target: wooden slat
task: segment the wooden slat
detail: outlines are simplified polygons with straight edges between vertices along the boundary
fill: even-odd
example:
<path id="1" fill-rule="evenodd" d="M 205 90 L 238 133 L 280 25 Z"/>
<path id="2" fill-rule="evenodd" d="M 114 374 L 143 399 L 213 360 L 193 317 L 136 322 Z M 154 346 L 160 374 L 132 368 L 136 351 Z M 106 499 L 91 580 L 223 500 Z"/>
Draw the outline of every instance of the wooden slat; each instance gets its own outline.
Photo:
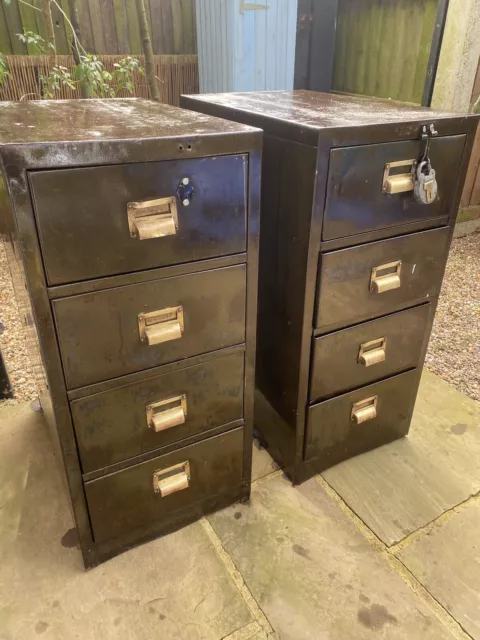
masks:
<path id="1" fill-rule="evenodd" d="M 411 25 L 417 25 L 422 23 L 422 15 L 424 8 L 422 13 L 422 2 L 416 0 L 408 0 L 405 12 L 405 31 L 404 50 L 398 95 L 401 100 L 412 102 L 414 101 L 414 94 L 415 74 L 412 70 L 416 70 L 418 57 L 420 52 L 422 29 L 418 28 L 411 29 Z"/>
<path id="2" fill-rule="evenodd" d="M 378 65 L 380 52 L 381 32 L 381 20 L 382 16 L 380 8 L 380 2 L 376 0 L 371 5 L 369 27 L 369 44 L 367 53 L 367 57 L 364 90 L 364 95 L 375 95 L 378 70 Z"/>
<path id="3" fill-rule="evenodd" d="M 88 0 L 76 0 L 79 17 L 81 36 L 81 44 L 85 50 L 89 53 L 95 52 L 94 45 L 94 41 L 89 9 Z"/>
<path id="4" fill-rule="evenodd" d="M 367 52 L 372 43 L 369 35 L 370 25 L 370 4 L 369 0 L 357 0 L 353 8 L 354 18 L 356 26 L 356 34 L 354 52 L 354 65 L 353 84 L 351 89 L 353 93 L 360 94 L 364 93 L 365 87 Z"/>
<path id="5" fill-rule="evenodd" d="M 4 55 L 8 55 L 13 53 L 12 46 L 8 29 L 4 13 L 4 3 L 0 1 L 0 50 Z"/>
<path id="6" fill-rule="evenodd" d="M 406 45 L 405 38 L 407 26 L 405 20 L 405 8 L 406 6 L 404 2 L 398 2 L 391 12 L 389 17 L 391 22 L 390 27 L 391 37 L 388 42 L 384 42 L 384 46 L 389 55 L 388 86 L 388 97 L 392 99 L 400 99 L 399 92 L 399 88 L 402 69 L 403 57 L 405 54 L 405 47 Z"/>
<path id="7" fill-rule="evenodd" d="M 56 50 L 59 55 L 68 55 L 70 52 L 70 46 L 63 14 L 57 6 L 52 1 L 51 6 L 51 11 L 55 36 L 55 40 Z M 58 3 L 62 8 L 65 12 L 64 8 L 59 0 L 57 0 Z"/>
<path id="8" fill-rule="evenodd" d="M 173 22 L 173 16 L 171 0 L 157 0 L 161 3 L 162 13 L 162 34 L 164 46 L 164 53 L 173 54 L 175 50 L 174 45 Z"/>
<path id="9" fill-rule="evenodd" d="M 344 79 L 344 91 L 353 91 L 355 72 L 356 39 L 358 36 L 356 29 L 356 15 L 355 8 L 350 2 L 344 4 L 344 8 L 346 20 L 345 26 L 346 30 L 345 70 Z"/>
<path id="10" fill-rule="evenodd" d="M 23 33 L 22 23 L 18 6 L 18 3 L 13 1 L 9 5 L 5 4 L 3 5 L 3 9 L 8 31 L 10 35 L 11 47 L 14 55 L 24 55 L 27 53 L 27 49 L 24 43 L 19 40 L 16 34 L 19 33 Z"/>
<path id="11" fill-rule="evenodd" d="M 97 0 L 100 6 L 105 45 L 105 47 L 102 53 L 109 54 L 115 54 L 119 52 L 115 22 L 115 18 L 113 0 Z"/>
<path id="12" fill-rule="evenodd" d="M 129 54 L 130 52 L 130 43 L 128 29 L 127 17 L 125 0 L 113 0 L 114 16 L 118 49 L 118 53 Z"/>
<path id="13" fill-rule="evenodd" d="M 414 75 L 414 83 L 412 91 L 412 101 L 420 103 L 422 99 L 423 90 L 425 81 L 425 77 L 430 51 L 433 31 L 435 22 L 436 12 L 436 4 L 427 0 L 423 0 L 422 5 L 423 13 L 421 23 L 421 29 L 420 40 Z"/>
<path id="14" fill-rule="evenodd" d="M 41 10 L 34 11 L 36 28 L 34 29 L 44 40 L 48 40 L 48 36 L 46 28 L 45 21 L 42 9 L 42 0 L 30 0 L 30 4 L 36 7 Z"/>
<path id="15" fill-rule="evenodd" d="M 182 17 L 182 11 L 181 0 L 170 0 L 171 3 L 173 26 L 174 53 L 179 54 L 183 49 L 183 40 Z"/>
<path id="16" fill-rule="evenodd" d="M 186 54 L 192 54 L 196 52 L 196 48 L 194 38 L 194 13 L 193 0 L 181 0 L 183 33 L 183 45 L 182 52 Z"/>
<path id="17" fill-rule="evenodd" d="M 22 23 L 22 32 L 29 31 L 36 32 L 37 28 L 37 24 L 35 15 L 36 11 L 31 7 L 25 4 L 20 2 L 18 5 L 20 15 Z M 27 43 L 27 52 L 31 55 L 35 55 L 39 53 L 38 49 L 33 45 Z"/>
<path id="18" fill-rule="evenodd" d="M 139 28 L 138 17 L 135 0 L 126 0 L 126 8 L 130 45 L 131 54 L 138 55 L 142 53 L 142 48 Z"/>
<path id="19" fill-rule="evenodd" d="M 345 91 L 345 78 L 346 66 L 345 62 L 346 58 L 347 43 L 347 39 L 346 35 L 347 31 L 347 15 L 344 9 L 344 0 L 339 0 L 336 31 L 336 42 L 334 60 L 333 82 L 333 86 L 337 91 Z"/>
<path id="20" fill-rule="evenodd" d="M 165 49 L 163 35 L 162 12 L 162 5 L 160 0 L 156 0 L 150 3 L 150 15 L 151 33 L 152 45 L 154 54 L 160 54 L 170 53 Z"/>
<path id="21" fill-rule="evenodd" d="M 105 53 L 106 45 L 102 21 L 101 6 L 99 0 L 88 0 L 89 9 L 94 43 L 94 49 L 96 53 Z M 134 0 L 132 0 L 133 6 L 134 4 Z"/>

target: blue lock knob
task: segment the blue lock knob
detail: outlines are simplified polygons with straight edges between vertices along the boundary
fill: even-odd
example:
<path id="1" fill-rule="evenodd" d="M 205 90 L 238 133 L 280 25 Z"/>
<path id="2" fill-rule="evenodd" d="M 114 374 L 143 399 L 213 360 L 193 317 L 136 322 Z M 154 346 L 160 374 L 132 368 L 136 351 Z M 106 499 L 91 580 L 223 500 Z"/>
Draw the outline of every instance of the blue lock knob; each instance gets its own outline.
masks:
<path id="1" fill-rule="evenodd" d="M 192 200 L 193 196 L 195 190 L 193 185 L 188 177 L 184 177 L 180 182 L 177 188 L 177 195 L 179 199 L 183 206 L 189 206 Z"/>

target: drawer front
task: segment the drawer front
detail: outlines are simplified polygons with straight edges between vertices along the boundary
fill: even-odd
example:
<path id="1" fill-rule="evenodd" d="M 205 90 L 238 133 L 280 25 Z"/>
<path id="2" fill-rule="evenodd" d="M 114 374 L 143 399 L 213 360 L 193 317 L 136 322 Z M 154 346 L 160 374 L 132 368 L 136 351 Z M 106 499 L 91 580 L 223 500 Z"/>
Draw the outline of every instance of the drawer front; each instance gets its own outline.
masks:
<path id="1" fill-rule="evenodd" d="M 310 402 L 347 391 L 406 370 L 416 367 L 425 335 L 430 309 L 430 304 L 417 307 L 316 338 L 314 344 L 310 394 Z"/>
<path id="2" fill-rule="evenodd" d="M 243 427 L 178 450 L 85 484 L 86 496 L 95 542 L 104 542 L 139 529 L 144 530 L 172 514 L 204 499 L 227 492 L 242 483 L 243 445 Z"/>
<path id="3" fill-rule="evenodd" d="M 245 309 L 246 275 L 245 265 L 230 267 L 122 287 L 55 300 L 53 306 L 63 364 L 68 388 L 75 388 L 245 342 Z M 142 322 L 153 323 L 141 328 Z"/>
<path id="4" fill-rule="evenodd" d="M 389 163 L 405 161 L 419 158 L 422 147 L 420 141 L 407 141 L 332 149 L 330 156 L 330 161 L 323 229 L 323 240 L 330 240 L 379 229 L 446 216 L 450 213 L 466 138 L 465 134 L 436 138 L 431 141 L 430 154 L 432 165 L 436 172 L 438 187 L 438 195 L 435 201 L 429 205 L 420 204 L 415 200 L 410 184 L 403 187 L 411 190 L 395 193 L 387 193 L 383 191 L 385 167 Z M 395 173 L 408 173 L 411 169 L 411 164 L 390 169 Z"/>
<path id="5" fill-rule="evenodd" d="M 71 406 L 78 445 L 84 473 L 96 470 L 137 455 L 178 441 L 206 430 L 241 419 L 243 415 L 243 380 L 244 356 L 242 352 L 119 388 L 90 396 L 72 402 Z"/>
<path id="6" fill-rule="evenodd" d="M 322 328 L 344 326 L 365 319 L 386 314 L 438 294 L 447 253 L 449 234 L 449 228 L 443 228 L 408 235 L 331 252 L 321 255 L 319 283 L 317 297 L 316 328 Z"/>
<path id="7" fill-rule="evenodd" d="M 55 285 L 226 255 L 246 251 L 246 155 L 131 164 L 111 166 L 32 172 L 30 176 L 41 245 L 48 283 Z M 132 237 L 127 211 L 127 203 L 148 201 L 173 197 L 177 211 L 176 229 L 168 213 L 154 217 L 153 227 L 140 233 L 146 239 L 139 239 L 138 229 Z M 176 195 L 179 184 L 183 178 L 188 178 L 194 189 L 190 204 L 186 207 Z M 170 234 L 160 237 L 147 237 L 160 232 Z M 157 223 L 163 228 L 158 232 Z"/>
<path id="8" fill-rule="evenodd" d="M 408 431 L 417 389 L 417 371 L 411 371 L 311 406 L 308 411 L 305 455 L 307 459 L 320 458 L 324 461 L 323 469 L 360 453 L 370 450 L 404 436 Z M 366 406 L 360 406 L 365 400 L 371 403 Z M 375 401 L 376 405 L 374 412 L 370 405 Z"/>

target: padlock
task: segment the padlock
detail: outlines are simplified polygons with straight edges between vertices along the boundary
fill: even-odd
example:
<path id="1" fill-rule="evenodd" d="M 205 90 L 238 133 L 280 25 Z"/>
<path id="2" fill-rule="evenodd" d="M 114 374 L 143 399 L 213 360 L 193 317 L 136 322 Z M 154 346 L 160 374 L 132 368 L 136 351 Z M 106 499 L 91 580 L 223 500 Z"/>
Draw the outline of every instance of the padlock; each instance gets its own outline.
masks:
<path id="1" fill-rule="evenodd" d="M 438 191 L 438 187 L 436 179 L 436 172 L 432 168 L 429 160 L 422 160 L 416 167 L 414 178 L 414 196 L 418 203 L 425 204 L 429 204 L 433 203 L 437 196 Z"/>

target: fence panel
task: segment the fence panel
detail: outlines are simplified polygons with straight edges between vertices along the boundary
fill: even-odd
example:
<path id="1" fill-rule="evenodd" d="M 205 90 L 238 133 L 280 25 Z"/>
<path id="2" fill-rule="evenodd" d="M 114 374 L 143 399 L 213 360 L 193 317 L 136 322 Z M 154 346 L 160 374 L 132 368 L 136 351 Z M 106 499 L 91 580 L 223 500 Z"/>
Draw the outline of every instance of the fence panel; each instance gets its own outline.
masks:
<path id="1" fill-rule="evenodd" d="M 89 53 L 104 54 L 132 54 L 139 55 L 141 51 L 141 42 L 135 0 L 77 0 L 77 4 L 82 35 L 82 44 Z M 158 55 L 173 54 L 196 54 L 195 0 L 145 0 L 147 15 L 150 25 L 154 53 Z M 15 35 L 25 30 L 34 31 L 46 38 L 46 28 L 41 10 L 42 0 L 31 0 L 27 3 L 12 0 L 8 6 L 0 0 L 0 52 L 7 55 L 15 54 L 20 55 L 39 53 L 32 46 L 26 47 Z M 68 0 L 57 0 L 57 4 L 51 3 L 57 53 L 63 55 L 70 54 L 69 41 L 71 37 L 70 27 L 64 18 L 64 14 L 69 18 Z"/>
<path id="2" fill-rule="evenodd" d="M 181 93 L 198 93 L 198 63 L 196 55 L 165 55 L 155 57 L 155 73 L 159 80 L 161 102 L 178 106 Z M 37 100 L 42 98 L 42 88 L 41 75 L 47 75 L 52 64 L 52 60 L 46 56 L 6 56 L 12 78 L 7 80 L 0 87 L 0 100 Z M 145 76 L 135 73 L 134 78 L 134 96 L 148 98 L 149 94 Z M 74 90 L 64 86 L 56 97 L 58 99 L 81 98 L 78 88 Z M 113 71 L 115 62 L 122 58 L 118 55 L 114 56 L 98 56 L 108 71 Z M 57 56 L 57 63 L 71 70 L 74 63 L 72 56 Z M 133 97 L 128 91 L 123 90 L 117 95 L 121 97 Z M 145 66 L 143 56 L 139 56 L 141 65 Z"/>
<path id="3" fill-rule="evenodd" d="M 415 103 L 421 103 L 424 84 L 436 15 L 438 0 L 339 0 L 333 87 L 337 91 L 395 99 Z"/>

